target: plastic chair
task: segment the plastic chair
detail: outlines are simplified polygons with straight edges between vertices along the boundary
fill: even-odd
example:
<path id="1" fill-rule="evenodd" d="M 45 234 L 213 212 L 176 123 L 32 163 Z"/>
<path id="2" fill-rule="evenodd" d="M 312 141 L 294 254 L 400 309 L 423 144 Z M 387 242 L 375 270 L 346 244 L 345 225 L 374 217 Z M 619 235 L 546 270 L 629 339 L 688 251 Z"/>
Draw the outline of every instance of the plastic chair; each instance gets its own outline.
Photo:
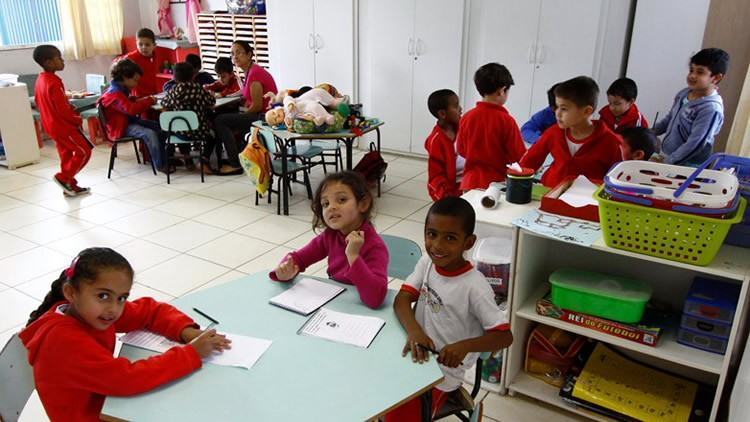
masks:
<path id="1" fill-rule="evenodd" d="M 385 234 L 381 234 L 381 237 L 386 244 L 390 255 L 388 270 L 388 276 L 404 280 L 413 272 L 416 265 L 422 255 L 422 251 L 419 245 L 412 240 L 401 237 Z"/>
<path id="2" fill-rule="evenodd" d="M 271 203 L 271 197 L 275 192 L 278 196 L 277 201 L 277 214 L 281 215 L 281 197 L 282 181 L 284 177 L 289 178 L 291 182 L 294 175 L 299 172 L 303 172 L 304 183 L 308 193 L 308 197 L 312 200 L 312 190 L 308 173 L 309 165 L 293 161 L 287 160 L 287 171 L 285 175 L 282 170 L 282 159 L 271 158 L 271 164 L 272 176 L 277 177 L 277 188 L 273 190 L 273 178 L 269 188 L 268 203 Z M 276 144 L 275 139 L 271 131 L 266 130 L 260 130 L 260 138 L 272 157 L 278 153 L 280 146 Z M 255 204 L 258 205 L 260 196 L 256 190 L 255 197 Z M 291 185 L 289 189 L 291 195 Z"/>
<path id="3" fill-rule="evenodd" d="M 471 422 L 481 420 L 482 409 L 482 403 L 473 403 L 479 392 L 482 380 L 482 374 L 483 362 L 491 356 L 493 352 L 483 352 L 477 360 L 476 365 L 474 382 L 472 390 L 469 394 L 469 397 L 465 397 L 465 391 L 462 387 L 454 392 L 440 409 L 436 413 L 434 420 L 441 419 L 453 415 L 465 422 Z"/>
<path id="4" fill-rule="evenodd" d="M 35 388 L 33 370 L 28 361 L 28 352 L 17 334 L 14 334 L 0 352 L 0 387 L 0 420 L 16 422 Z"/>
<path id="5" fill-rule="evenodd" d="M 319 147 L 322 149 L 321 155 L 324 174 L 327 174 L 327 165 L 333 164 L 336 172 L 344 168 L 341 150 L 341 146 L 338 140 L 334 141 L 313 140 L 311 145 Z M 326 157 L 333 157 L 333 161 L 331 162 L 326 161 Z"/>
<path id="6" fill-rule="evenodd" d="M 166 152 L 165 162 L 169 163 L 169 159 L 173 157 L 174 152 L 170 145 L 175 144 L 186 144 L 191 145 L 198 142 L 200 156 L 202 156 L 203 148 L 205 140 L 186 140 L 178 135 L 177 132 L 190 131 L 197 130 L 200 125 L 196 112 L 187 110 L 182 111 L 165 111 L 160 114 L 159 119 L 161 129 L 166 132 Z M 203 184 L 205 180 L 204 173 L 204 168 L 201 164 L 200 168 L 201 178 Z M 167 183 L 170 184 L 170 172 L 167 170 Z"/>
<path id="7" fill-rule="evenodd" d="M 113 140 L 109 138 L 106 129 L 106 114 L 103 106 L 99 105 L 97 108 L 97 114 L 99 125 L 101 129 L 102 136 L 104 140 L 111 144 L 111 148 L 108 172 L 108 179 L 111 179 L 111 172 L 114 167 L 114 160 L 117 156 L 117 149 L 119 143 L 132 142 L 138 164 L 141 164 L 138 151 L 138 142 L 143 140 L 139 138 L 133 137 L 126 137 L 118 138 Z M 154 176 L 157 174 L 153 161 L 151 161 L 151 165 Z"/>

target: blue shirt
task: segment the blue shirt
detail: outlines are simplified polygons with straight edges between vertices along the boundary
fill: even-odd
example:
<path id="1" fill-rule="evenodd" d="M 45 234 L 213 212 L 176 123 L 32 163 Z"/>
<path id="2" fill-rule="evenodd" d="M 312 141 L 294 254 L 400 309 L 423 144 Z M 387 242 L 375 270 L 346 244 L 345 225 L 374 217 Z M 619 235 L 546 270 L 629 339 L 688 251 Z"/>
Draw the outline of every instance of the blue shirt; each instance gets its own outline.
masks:
<path id="1" fill-rule="evenodd" d="M 534 144 L 545 130 L 556 123 L 555 113 L 550 106 L 543 109 L 535 113 L 521 128 L 522 139 L 529 144 Z"/>

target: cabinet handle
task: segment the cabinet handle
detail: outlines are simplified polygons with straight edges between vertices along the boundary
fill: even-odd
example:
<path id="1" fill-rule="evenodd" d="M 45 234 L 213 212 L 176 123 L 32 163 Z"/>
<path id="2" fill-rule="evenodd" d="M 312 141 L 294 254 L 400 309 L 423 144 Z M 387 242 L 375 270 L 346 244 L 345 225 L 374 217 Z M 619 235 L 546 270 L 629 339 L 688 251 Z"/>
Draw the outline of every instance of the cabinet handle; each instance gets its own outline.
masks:
<path id="1" fill-rule="evenodd" d="M 312 33 L 310 33 L 308 39 L 308 48 L 311 50 L 315 49 L 314 48 L 315 41 L 314 37 Z"/>
<path id="2" fill-rule="evenodd" d="M 537 44 L 533 43 L 529 46 L 527 53 L 527 57 L 528 61 L 529 64 L 533 64 L 535 60 L 536 50 L 536 45 Z"/>
<path id="3" fill-rule="evenodd" d="M 323 48 L 323 42 L 322 38 L 319 34 L 315 34 L 315 41 L 314 43 L 316 50 L 319 50 Z"/>
<path id="4" fill-rule="evenodd" d="M 539 44 L 536 50 L 535 59 L 536 63 L 538 64 L 542 64 L 546 58 L 546 50 L 543 44 Z"/>
<path id="5" fill-rule="evenodd" d="M 408 47 L 407 51 L 409 56 L 415 55 L 414 54 L 414 40 L 413 38 L 409 38 Z"/>
<path id="6" fill-rule="evenodd" d="M 424 44 L 421 38 L 417 38 L 416 43 L 416 54 L 417 56 L 421 56 L 423 54 L 424 50 Z"/>

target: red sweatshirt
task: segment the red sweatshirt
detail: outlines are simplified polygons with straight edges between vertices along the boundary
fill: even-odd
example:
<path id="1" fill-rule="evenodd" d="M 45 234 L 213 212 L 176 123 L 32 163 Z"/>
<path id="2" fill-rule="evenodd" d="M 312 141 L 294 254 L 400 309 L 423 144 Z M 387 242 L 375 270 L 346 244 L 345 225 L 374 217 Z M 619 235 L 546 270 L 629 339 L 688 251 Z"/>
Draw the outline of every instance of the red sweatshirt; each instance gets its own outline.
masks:
<path id="1" fill-rule="evenodd" d="M 156 76 L 159 72 L 159 68 L 162 62 L 157 53 L 158 49 L 155 48 L 151 57 L 146 57 L 137 50 L 129 52 L 123 57 L 133 61 L 139 65 L 144 74 L 140 77 L 137 87 L 133 89 L 132 95 L 138 97 L 142 97 L 156 94 L 163 91 L 162 85 Z"/>
<path id="2" fill-rule="evenodd" d="M 182 377 L 200 368 L 203 362 L 194 347 L 190 345 L 174 347 L 165 353 L 134 362 L 122 357 L 117 358 L 113 356 L 116 340 L 115 333 L 146 329 L 163 335 L 179 342 L 182 329 L 195 324 L 190 318 L 170 305 L 157 302 L 149 297 L 126 303 L 122 316 L 106 330 L 98 330 L 57 309 L 67 302 L 58 302 L 50 310 L 20 333 L 20 338 L 29 351 L 29 361 L 33 368 L 36 387 L 46 412 L 52 421 L 98 421 L 105 396 L 124 396 L 140 394 Z"/>
<path id="3" fill-rule="evenodd" d="M 547 129 L 538 140 L 525 154 L 520 163 L 522 167 L 537 169 L 543 164 L 548 154 L 552 154 L 554 160 L 551 166 L 544 174 L 541 180 L 544 186 L 555 187 L 566 178 L 583 175 L 592 180 L 601 181 L 612 166 L 622 160 L 619 136 L 613 133 L 606 125 L 599 121 L 594 121 L 594 132 L 586 138 L 581 140 L 573 140 L 569 130 L 564 130 L 557 125 Z M 572 157 L 570 151 L 566 138 L 581 146 Z"/>
<path id="4" fill-rule="evenodd" d="M 237 92 L 241 89 L 236 76 L 232 75 L 231 79 L 230 79 L 228 84 L 224 85 L 220 79 L 213 83 L 204 85 L 204 88 L 210 91 L 215 92 L 220 92 L 221 96 L 224 97 Z"/>
<path id="5" fill-rule="evenodd" d="M 82 123 L 82 119 L 70 103 L 65 94 L 65 89 L 62 80 L 53 72 L 44 71 L 40 73 L 35 85 L 35 98 L 36 106 L 40 113 L 42 122 L 45 132 L 55 139 L 59 136 L 63 136 L 73 131 L 77 131 Z"/>
<path id="6" fill-rule="evenodd" d="M 649 127 L 647 119 L 639 112 L 639 110 L 634 102 L 624 115 L 623 114 L 618 122 L 608 105 L 599 110 L 600 120 L 607 125 L 610 129 L 619 134 L 626 128 L 635 127 L 643 127 L 647 128 Z"/>
<path id="7" fill-rule="evenodd" d="M 506 165 L 520 160 L 526 150 L 517 123 L 503 106 L 483 101 L 479 101 L 474 109 L 462 116 L 457 137 L 457 153 L 466 159 L 462 181 L 460 187 L 464 192 L 476 188 L 483 189 L 487 188 L 490 182 L 504 181 L 506 177 Z"/>
<path id="8" fill-rule="evenodd" d="M 456 165 L 457 155 L 455 148 L 454 141 L 450 139 L 440 127 L 436 125 L 425 142 L 425 148 L 428 153 L 428 190 L 429 194 L 434 201 L 450 196 L 460 196 L 462 193 L 456 180 Z"/>
<path id="9" fill-rule="evenodd" d="M 129 118 L 137 116 L 148 109 L 157 102 L 153 97 L 148 97 L 136 100 L 132 100 L 129 96 L 129 91 L 117 81 L 113 81 L 110 87 L 101 97 L 98 102 L 105 108 L 105 117 L 107 125 L 107 135 L 112 140 L 125 136 L 126 130 L 129 124 Z"/>

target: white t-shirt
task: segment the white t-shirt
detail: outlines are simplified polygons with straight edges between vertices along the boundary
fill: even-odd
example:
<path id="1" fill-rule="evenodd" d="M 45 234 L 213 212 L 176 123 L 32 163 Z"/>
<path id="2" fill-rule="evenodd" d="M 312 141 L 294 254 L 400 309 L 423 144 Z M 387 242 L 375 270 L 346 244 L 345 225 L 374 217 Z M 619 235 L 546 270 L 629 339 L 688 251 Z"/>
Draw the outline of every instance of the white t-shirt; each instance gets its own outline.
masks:
<path id="1" fill-rule="evenodd" d="M 469 264 L 455 273 L 447 274 L 434 266 L 428 256 L 423 256 L 417 264 L 414 271 L 407 279 L 402 289 L 419 296 L 416 307 L 415 318 L 425 332 L 433 341 L 438 351 L 445 346 L 459 341 L 484 335 L 487 330 L 509 330 L 508 315 L 499 308 L 494 299 L 494 294 L 489 284 L 483 275 Z M 445 392 L 453 391 L 461 385 L 464 372 L 471 367 L 478 357 L 479 353 L 470 353 L 457 368 L 440 367 L 445 376 L 444 381 L 436 387 Z"/>

